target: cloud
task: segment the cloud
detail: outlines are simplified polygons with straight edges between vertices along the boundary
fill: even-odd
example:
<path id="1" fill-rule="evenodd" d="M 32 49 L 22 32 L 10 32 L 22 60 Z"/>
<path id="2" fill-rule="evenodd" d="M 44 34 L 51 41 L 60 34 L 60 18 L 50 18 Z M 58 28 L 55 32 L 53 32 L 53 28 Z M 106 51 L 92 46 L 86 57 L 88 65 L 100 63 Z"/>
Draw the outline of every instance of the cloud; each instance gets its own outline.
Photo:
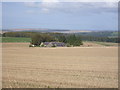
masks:
<path id="1" fill-rule="evenodd" d="M 105 2 L 87 2 L 89 0 L 85 0 L 86 2 L 62 2 L 59 0 L 41 0 L 41 2 L 31 2 L 25 3 L 24 2 L 25 6 L 32 7 L 40 8 L 40 12 L 43 13 L 48 13 L 53 12 L 51 13 L 57 12 L 72 13 L 82 12 L 80 13 L 84 12 L 88 13 L 87 12 L 91 13 L 89 12 L 94 13 L 100 13 L 109 12 L 113 13 L 118 11 L 117 10 L 118 6 L 117 5 L 118 3 L 112 0 L 102 0 Z M 73 0 L 69 0 L 71 1 Z M 82 0 L 80 0 L 82 1 L 84 0 Z"/>

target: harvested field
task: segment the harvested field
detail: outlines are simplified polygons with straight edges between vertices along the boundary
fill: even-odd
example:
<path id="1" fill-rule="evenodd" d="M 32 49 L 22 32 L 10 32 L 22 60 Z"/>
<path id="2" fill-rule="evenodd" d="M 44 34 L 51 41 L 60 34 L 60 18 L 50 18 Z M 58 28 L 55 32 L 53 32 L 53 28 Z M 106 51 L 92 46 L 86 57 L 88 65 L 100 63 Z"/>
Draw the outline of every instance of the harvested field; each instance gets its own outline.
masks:
<path id="1" fill-rule="evenodd" d="M 3 79 L 2 85 L 3 83 L 3 88 L 117 88 L 118 86 L 118 48 L 116 47 L 68 47 L 50 48 L 28 47 L 28 43 L 3 43 L 3 71 L 3 75 L 2 79 Z"/>

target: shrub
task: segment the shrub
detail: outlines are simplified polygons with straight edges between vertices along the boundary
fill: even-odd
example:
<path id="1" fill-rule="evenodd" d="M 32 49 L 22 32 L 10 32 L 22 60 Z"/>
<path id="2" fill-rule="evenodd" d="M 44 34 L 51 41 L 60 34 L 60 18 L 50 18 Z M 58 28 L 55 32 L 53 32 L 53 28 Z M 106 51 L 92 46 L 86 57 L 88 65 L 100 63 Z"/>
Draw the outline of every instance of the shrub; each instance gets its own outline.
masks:
<path id="1" fill-rule="evenodd" d="M 72 47 L 71 46 L 68 42 L 66 46 L 68 47 Z"/>
<path id="2" fill-rule="evenodd" d="M 35 45 L 31 45 L 30 43 L 29 47 L 35 47 Z"/>
<path id="3" fill-rule="evenodd" d="M 41 46 L 42 47 L 44 47 L 43 43 Z"/>

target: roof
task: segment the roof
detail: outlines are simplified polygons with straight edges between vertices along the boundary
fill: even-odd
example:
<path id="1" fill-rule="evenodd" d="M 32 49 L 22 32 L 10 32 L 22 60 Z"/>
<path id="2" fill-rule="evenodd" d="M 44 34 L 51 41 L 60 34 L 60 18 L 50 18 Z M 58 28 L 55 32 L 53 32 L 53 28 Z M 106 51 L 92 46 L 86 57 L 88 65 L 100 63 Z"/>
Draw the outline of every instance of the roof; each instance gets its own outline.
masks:
<path id="1" fill-rule="evenodd" d="M 65 43 L 61 42 L 43 42 L 44 45 L 47 45 L 52 44 L 58 46 L 65 46 Z"/>
<path id="2" fill-rule="evenodd" d="M 51 42 L 45 42 L 42 44 L 47 45 Z"/>

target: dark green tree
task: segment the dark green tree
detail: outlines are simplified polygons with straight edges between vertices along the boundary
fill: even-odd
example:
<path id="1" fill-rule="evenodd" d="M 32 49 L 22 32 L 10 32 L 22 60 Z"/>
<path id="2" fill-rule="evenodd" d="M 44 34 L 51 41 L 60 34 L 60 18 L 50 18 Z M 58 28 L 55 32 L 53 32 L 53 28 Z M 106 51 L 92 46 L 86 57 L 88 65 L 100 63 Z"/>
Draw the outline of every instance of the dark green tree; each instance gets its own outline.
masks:
<path id="1" fill-rule="evenodd" d="M 67 40 L 65 36 L 63 35 L 61 36 L 59 36 L 58 39 L 61 43 L 62 42 L 67 43 Z"/>
<path id="2" fill-rule="evenodd" d="M 67 43 L 69 43 L 69 44 L 74 46 L 78 46 L 82 45 L 82 41 L 81 38 L 74 35 L 71 35 L 67 37 Z"/>
<path id="3" fill-rule="evenodd" d="M 38 34 L 34 34 L 31 39 L 32 39 L 31 42 L 31 44 L 38 46 L 42 43 L 40 42 L 48 42 L 55 41 L 55 38 L 49 35 L 43 34 L 45 35 Z"/>
<path id="4" fill-rule="evenodd" d="M 32 39 L 31 42 L 31 44 L 38 46 L 40 45 L 43 40 L 43 37 L 39 34 L 35 34 L 37 35 L 33 35 L 31 39 Z"/>

